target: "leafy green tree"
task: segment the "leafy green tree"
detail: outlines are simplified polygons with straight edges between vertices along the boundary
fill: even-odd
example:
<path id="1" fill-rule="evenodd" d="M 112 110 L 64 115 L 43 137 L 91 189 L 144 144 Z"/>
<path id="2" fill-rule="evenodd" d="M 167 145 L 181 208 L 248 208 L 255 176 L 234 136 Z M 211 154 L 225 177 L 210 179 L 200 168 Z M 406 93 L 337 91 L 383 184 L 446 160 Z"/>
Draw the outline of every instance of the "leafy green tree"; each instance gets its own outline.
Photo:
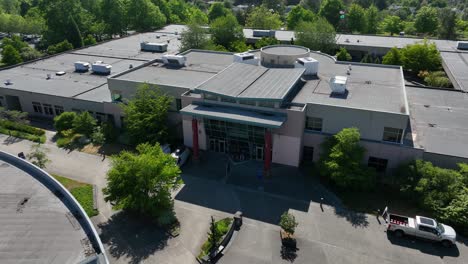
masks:
<path id="1" fill-rule="evenodd" d="M 95 118 L 89 113 L 89 112 L 85 111 L 77 115 L 75 119 L 73 121 L 73 130 L 78 133 L 82 134 L 88 137 L 92 134 L 96 126 L 97 122 Z"/>
<path id="2" fill-rule="evenodd" d="M 344 11 L 345 10 L 345 6 L 342 1 L 343 0 L 323 0 L 319 11 L 319 15 L 327 19 L 329 23 L 333 25 L 336 29 L 340 20 L 340 11 Z"/>
<path id="3" fill-rule="evenodd" d="M 393 36 L 395 34 L 399 34 L 399 32 L 401 32 L 403 28 L 403 24 L 400 17 L 396 16 L 387 16 L 382 22 L 381 24 L 382 28 L 383 31 L 388 32 Z"/>
<path id="4" fill-rule="evenodd" d="M 217 19 L 221 17 L 225 17 L 231 13 L 230 10 L 226 9 L 223 4 L 224 3 L 218 2 L 214 2 L 210 7 L 208 14 L 209 21 L 212 22 Z"/>
<path id="5" fill-rule="evenodd" d="M 86 38 L 85 37 L 83 41 L 85 46 L 93 45 L 97 43 L 96 39 L 91 35 L 89 33 Z"/>
<path id="6" fill-rule="evenodd" d="M 8 45 L 12 46 L 18 51 L 19 51 L 23 48 L 28 47 L 28 45 L 26 42 L 22 41 L 20 37 L 16 35 L 14 35 L 10 38 L 4 38 L 1 45 L 2 47 L 3 48 Z"/>
<path id="7" fill-rule="evenodd" d="M 376 6 L 375 5 L 371 5 L 370 7 L 366 9 L 365 15 L 366 23 L 366 29 L 365 33 L 372 34 L 376 34 L 378 30 L 378 12 L 379 12 Z"/>
<path id="8" fill-rule="evenodd" d="M 244 40 L 236 40 L 231 44 L 230 51 L 237 52 L 244 52 L 249 50 L 253 48 L 251 46 L 246 44 Z"/>
<path id="9" fill-rule="evenodd" d="M 129 210 L 156 218 L 162 214 L 173 209 L 173 199 L 170 193 L 178 188 L 182 183 L 180 175 L 180 168 L 177 166 L 174 158 L 164 153 L 159 144 L 153 145 L 146 143 L 137 146 L 136 153 L 127 151 L 123 151 L 119 154 L 111 158 L 111 167 L 107 174 L 108 186 L 102 190 L 106 201 L 110 202 L 117 207 Z"/>
<path id="10" fill-rule="evenodd" d="M 336 56 L 338 61 L 351 61 L 352 59 L 351 55 L 347 52 L 346 48 L 342 47 L 341 47 L 337 53 Z"/>
<path id="11" fill-rule="evenodd" d="M 195 23 L 199 24 L 204 25 L 208 24 L 208 18 L 207 14 L 195 6 L 189 6 L 191 7 L 187 10 L 188 14 L 188 20 L 187 22 L 191 23 Z"/>
<path id="12" fill-rule="evenodd" d="M 348 23 L 348 27 L 351 32 L 364 32 L 366 29 L 367 24 L 366 17 L 366 13 L 364 8 L 357 4 L 352 4 L 349 9 L 348 12 L 347 18 Z"/>
<path id="13" fill-rule="evenodd" d="M 23 33 L 32 34 L 42 34 L 42 33 L 46 28 L 46 22 L 40 11 L 38 7 L 34 7 L 29 9 L 25 15 L 25 28 Z"/>
<path id="14" fill-rule="evenodd" d="M 275 45 L 280 44 L 279 40 L 273 37 L 263 37 L 255 43 L 255 48 L 259 49 L 265 46 Z"/>
<path id="15" fill-rule="evenodd" d="M 120 35 L 125 32 L 127 19 L 126 14 L 126 0 L 103 0 L 100 2 L 101 14 L 101 18 L 104 23 L 105 27 L 104 32 L 110 35 L 116 34 Z"/>
<path id="16" fill-rule="evenodd" d="M 1 51 L 2 57 L 2 63 L 6 64 L 7 65 L 14 65 L 22 62 L 22 59 L 19 52 L 12 46 L 10 45 L 6 45 L 8 46 L 4 46 L 2 52 Z"/>
<path id="17" fill-rule="evenodd" d="M 72 129 L 73 127 L 74 120 L 76 119 L 77 115 L 75 112 L 64 112 L 59 115 L 55 117 L 54 118 L 54 127 L 59 133 L 66 130 Z"/>
<path id="18" fill-rule="evenodd" d="M 360 131 L 356 128 L 346 128 L 335 135 L 329 138 L 322 144 L 323 152 L 319 163 L 321 174 L 330 178 L 338 187 L 355 190 L 367 190 L 373 188 L 375 183 L 375 171 L 361 164 L 366 150 L 359 144 L 360 138 Z"/>
<path id="19" fill-rule="evenodd" d="M 143 84 L 137 88 L 135 96 L 126 103 L 121 105 L 124 113 L 126 130 L 134 144 L 148 142 L 153 144 L 157 142 L 166 142 L 168 134 L 167 124 L 167 114 L 173 100 L 173 99 L 165 94 L 158 88 L 147 84 Z"/>
<path id="20" fill-rule="evenodd" d="M 230 50 L 234 42 L 239 41 L 243 41 L 244 37 L 242 27 L 238 23 L 236 18 L 231 14 L 215 19 L 211 24 L 211 29 L 210 27 L 213 42 L 217 45 L 221 45 Z"/>
<path id="21" fill-rule="evenodd" d="M 248 14 L 246 22 L 246 26 L 249 27 L 257 29 L 278 29 L 280 28 L 282 24 L 281 19 L 279 14 L 275 12 L 272 12 L 264 6 L 258 6 L 260 7 L 256 7 Z"/>
<path id="22" fill-rule="evenodd" d="M 4 119 L 15 122 L 16 123 L 24 124 L 28 124 L 29 122 L 28 117 L 28 113 L 15 110 L 8 110 L 3 107 L 0 107 L 0 119 Z"/>
<path id="23" fill-rule="evenodd" d="M 168 7 L 171 12 L 171 14 L 170 18 L 168 18 L 171 23 L 178 23 L 185 22 L 188 18 L 189 20 L 189 14 L 187 13 L 188 5 L 182 0 L 169 0 L 168 3 Z"/>
<path id="24" fill-rule="evenodd" d="M 354 0 L 353 3 L 353 4 L 357 4 L 365 8 L 368 8 L 372 5 L 374 5 L 374 0 Z"/>
<path id="25" fill-rule="evenodd" d="M 391 65 L 398 65 L 402 66 L 403 64 L 402 54 L 401 53 L 399 49 L 395 47 L 394 47 L 388 51 L 386 55 L 383 56 L 382 64 Z"/>
<path id="26" fill-rule="evenodd" d="M 20 55 L 23 61 L 28 61 L 40 58 L 43 54 L 37 50 L 29 46 L 25 47 L 20 50 Z"/>
<path id="27" fill-rule="evenodd" d="M 106 139 L 103 130 L 101 126 L 96 126 L 94 129 L 93 133 L 91 135 L 91 139 L 93 143 L 93 144 L 98 145 L 103 145 L 106 141 Z"/>
<path id="28" fill-rule="evenodd" d="M 303 46 L 307 47 L 315 51 L 320 51 L 330 53 L 334 51 L 336 44 L 336 33 L 333 27 L 326 19 L 319 17 L 316 21 L 312 22 L 301 22 L 296 28 L 295 34 L 296 36 L 296 43 Z"/>
<path id="29" fill-rule="evenodd" d="M 7 13 L 10 14 L 19 14 L 20 8 L 20 1 L 16 0 L 2 0 L 1 2 L 0 0 L 1 5 L 0 5 L 2 10 Z"/>
<path id="30" fill-rule="evenodd" d="M 262 0 L 262 5 L 266 7 L 267 9 L 272 10 L 280 14 L 283 14 L 286 5 L 286 1 L 284 0 Z"/>
<path id="31" fill-rule="evenodd" d="M 129 2 L 127 12 L 127 16 L 129 24 L 132 28 L 136 30 L 141 32 L 148 31 L 155 29 L 160 28 L 166 23 L 166 16 L 160 11 L 159 7 L 155 6 L 150 0 L 133 0 Z"/>
<path id="32" fill-rule="evenodd" d="M 50 161 L 47 156 L 47 149 L 44 149 L 40 144 L 36 144 L 32 146 L 31 147 L 31 151 L 27 156 L 27 158 L 32 161 L 30 162 L 42 169 L 46 168 L 47 163 L 51 162 Z"/>
<path id="33" fill-rule="evenodd" d="M 321 4 L 321 0 L 301 0 L 299 4 L 302 7 L 313 12 L 318 12 Z"/>
<path id="34" fill-rule="evenodd" d="M 293 30 L 295 29 L 298 24 L 302 21 L 307 22 L 312 22 L 316 19 L 316 15 L 311 11 L 306 9 L 299 5 L 293 7 L 291 11 L 288 13 L 287 20 L 287 25 L 288 29 Z"/>
<path id="35" fill-rule="evenodd" d="M 416 30 L 420 33 L 425 33 L 432 34 L 437 30 L 439 23 L 438 14 L 437 9 L 427 6 L 423 6 L 417 13 L 415 19 L 415 26 Z"/>
<path id="36" fill-rule="evenodd" d="M 185 51 L 185 50 L 194 49 L 207 49 L 210 45 L 210 39 L 207 33 L 207 30 L 198 24 L 196 23 L 191 23 L 187 25 L 187 29 L 181 33 L 181 46 L 180 50 Z"/>
<path id="37" fill-rule="evenodd" d="M 294 215 L 286 211 L 281 215 L 280 219 L 280 223 L 279 224 L 282 229 L 291 235 L 295 233 L 295 229 L 298 225 L 298 223 L 295 218 Z"/>
<path id="38" fill-rule="evenodd" d="M 440 9 L 439 14 L 439 18 L 440 24 L 438 33 L 439 37 L 439 38 L 453 40 L 457 39 L 457 34 L 456 30 L 457 26 L 457 15 L 456 11 L 450 8 L 443 8 L 445 9 Z"/>
<path id="39" fill-rule="evenodd" d="M 401 51 L 403 62 L 403 66 L 405 69 L 417 74 L 421 71 L 434 71 L 440 69 L 441 65 L 441 61 L 440 54 L 435 44 L 436 43 L 430 43 L 426 40 L 423 42 L 405 46 Z"/>
<path id="40" fill-rule="evenodd" d="M 73 45 L 67 40 L 65 40 L 61 42 L 54 45 L 49 46 L 47 49 L 47 53 L 52 54 L 54 54 L 63 52 L 74 49 L 73 48 Z"/>

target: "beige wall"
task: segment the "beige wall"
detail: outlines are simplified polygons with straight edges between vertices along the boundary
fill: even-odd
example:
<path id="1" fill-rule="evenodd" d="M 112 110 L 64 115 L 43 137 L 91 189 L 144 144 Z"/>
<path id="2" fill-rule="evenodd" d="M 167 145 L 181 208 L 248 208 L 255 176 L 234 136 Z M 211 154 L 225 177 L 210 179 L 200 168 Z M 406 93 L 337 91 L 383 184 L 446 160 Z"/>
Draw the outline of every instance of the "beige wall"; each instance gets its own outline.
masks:
<path id="1" fill-rule="evenodd" d="M 399 128 L 405 130 L 409 119 L 407 115 L 381 112 L 377 112 L 350 108 L 343 108 L 332 106 L 311 104 L 307 104 L 307 116 L 312 117 L 323 118 L 323 133 L 332 134 L 336 134 L 344 128 L 353 127 L 359 128 L 362 138 L 364 139 L 380 141 L 382 140 L 384 127 Z"/>
<path id="2" fill-rule="evenodd" d="M 464 158 L 452 156 L 438 154 L 434 153 L 424 152 L 423 157 L 423 159 L 431 162 L 435 165 L 440 167 L 452 169 L 459 169 L 457 164 L 460 163 L 467 163 L 468 165 L 468 158 Z"/>

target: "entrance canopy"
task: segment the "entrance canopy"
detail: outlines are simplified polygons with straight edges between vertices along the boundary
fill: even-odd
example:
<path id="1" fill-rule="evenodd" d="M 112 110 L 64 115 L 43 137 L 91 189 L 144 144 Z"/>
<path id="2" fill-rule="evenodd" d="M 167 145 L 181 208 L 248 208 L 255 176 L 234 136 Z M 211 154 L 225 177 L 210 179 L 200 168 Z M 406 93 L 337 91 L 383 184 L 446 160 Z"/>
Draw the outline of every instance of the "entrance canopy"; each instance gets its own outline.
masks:
<path id="1" fill-rule="evenodd" d="M 212 119 L 256 126 L 267 128 L 280 128 L 287 119 L 286 115 L 279 113 L 263 112 L 259 112 L 242 109 L 238 108 L 218 106 L 216 105 L 203 105 L 191 104 L 180 110 L 181 114 Z"/>

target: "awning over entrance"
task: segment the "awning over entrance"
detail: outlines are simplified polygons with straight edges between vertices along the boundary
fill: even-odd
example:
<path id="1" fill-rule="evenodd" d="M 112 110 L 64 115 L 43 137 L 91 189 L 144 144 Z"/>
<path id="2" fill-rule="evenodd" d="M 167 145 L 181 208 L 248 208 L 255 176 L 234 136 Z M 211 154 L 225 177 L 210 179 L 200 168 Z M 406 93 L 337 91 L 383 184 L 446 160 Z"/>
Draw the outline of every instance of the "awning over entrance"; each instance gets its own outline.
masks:
<path id="1" fill-rule="evenodd" d="M 278 114 L 274 113 L 258 112 L 236 108 L 231 107 L 227 107 L 212 105 L 202 105 L 190 104 L 179 111 L 183 114 L 187 115 L 231 122 L 250 125 L 268 128 L 280 128 L 286 120 L 286 115 Z"/>

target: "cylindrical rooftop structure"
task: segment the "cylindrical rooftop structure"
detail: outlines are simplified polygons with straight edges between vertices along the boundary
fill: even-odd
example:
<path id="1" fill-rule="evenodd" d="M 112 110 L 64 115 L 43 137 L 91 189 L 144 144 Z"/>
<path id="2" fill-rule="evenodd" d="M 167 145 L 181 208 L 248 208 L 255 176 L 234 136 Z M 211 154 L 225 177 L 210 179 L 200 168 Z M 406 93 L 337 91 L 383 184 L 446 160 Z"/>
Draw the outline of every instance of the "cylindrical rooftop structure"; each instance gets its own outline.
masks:
<path id="1" fill-rule="evenodd" d="M 266 46 L 260 49 L 261 53 L 261 62 L 263 66 L 270 67 L 294 67 L 294 62 L 299 58 L 309 57 L 310 53 L 309 49 L 305 47 L 292 45 L 272 45 L 270 46 Z"/>

